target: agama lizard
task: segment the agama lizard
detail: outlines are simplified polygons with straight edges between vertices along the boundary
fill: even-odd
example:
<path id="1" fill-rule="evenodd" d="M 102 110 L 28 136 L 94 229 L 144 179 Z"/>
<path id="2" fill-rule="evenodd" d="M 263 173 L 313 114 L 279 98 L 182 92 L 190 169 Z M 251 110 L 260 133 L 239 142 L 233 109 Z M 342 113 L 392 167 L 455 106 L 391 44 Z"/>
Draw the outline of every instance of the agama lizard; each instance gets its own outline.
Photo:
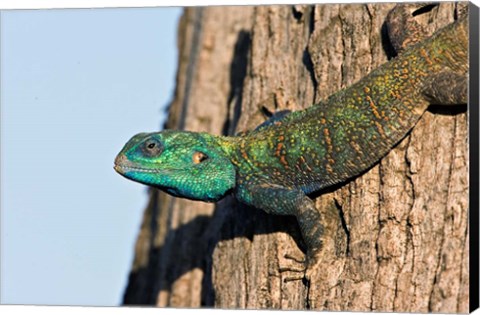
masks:
<path id="1" fill-rule="evenodd" d="M 126 178 L 158 188 L 174 196 L 197 200 L 214 202 L 231 193 L 241 202 L 263 210 L 271 214 L 296 216 L 307 248 L 306 268 L 316 263 L 321 252 L 323 228 L 321 215 L 308 195 L 314 192 L 357 176 L 374 165 L 408 134 L 430 104 L 467 104 L 468 44 L 468 24 L 465 16 L 452 24 L 441 29 L 429 38 L 405 49 L 401 55 L 384 64 L 353 85 L 304 110 L 276 115 L 249 133 L 239 136 L 217 136 L 205 133 L 168 130 L 160 132 L 138 134 L 128 141 L 115 160 L 115 170 Z"/>

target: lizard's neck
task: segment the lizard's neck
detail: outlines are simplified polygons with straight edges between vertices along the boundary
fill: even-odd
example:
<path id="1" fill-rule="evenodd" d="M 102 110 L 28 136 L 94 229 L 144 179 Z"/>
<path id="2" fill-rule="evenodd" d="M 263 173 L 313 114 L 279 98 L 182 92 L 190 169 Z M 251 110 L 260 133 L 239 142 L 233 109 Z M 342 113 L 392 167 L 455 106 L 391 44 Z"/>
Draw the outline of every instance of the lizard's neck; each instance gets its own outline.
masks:
<path id="1" fill-rule="evenodd" d="M 241 139 L 241 137 L 237 136 L 216 136 L 210 135 L 212 138 L 213 136 L 212 141 L 214 141 L 218 147 L 222 149 L 225 154 L 227 158 L 232 158 L 237 150 L 238 147 Z"/>

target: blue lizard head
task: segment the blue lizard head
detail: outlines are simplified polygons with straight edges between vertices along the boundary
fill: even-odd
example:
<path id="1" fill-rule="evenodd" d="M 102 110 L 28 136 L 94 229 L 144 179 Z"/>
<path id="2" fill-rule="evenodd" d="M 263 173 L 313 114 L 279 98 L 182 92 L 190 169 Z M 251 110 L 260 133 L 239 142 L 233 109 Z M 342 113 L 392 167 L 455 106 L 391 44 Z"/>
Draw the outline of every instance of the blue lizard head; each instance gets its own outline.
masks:
<path id="1" fill-rule="evenodd" d="M 172 195 L 195 200 L 216 201 L 224 197 L 226 193 L 235 186 L 235 169 L 233 165 L 220 144 L 220 138 L 204 133 L 187 132 L 167 130 L 162 132 L 152 133 L 140 133 L 130 139 L 115 159 L 114 169 L 123 176 L 134 181 L 156 187 Z"/>

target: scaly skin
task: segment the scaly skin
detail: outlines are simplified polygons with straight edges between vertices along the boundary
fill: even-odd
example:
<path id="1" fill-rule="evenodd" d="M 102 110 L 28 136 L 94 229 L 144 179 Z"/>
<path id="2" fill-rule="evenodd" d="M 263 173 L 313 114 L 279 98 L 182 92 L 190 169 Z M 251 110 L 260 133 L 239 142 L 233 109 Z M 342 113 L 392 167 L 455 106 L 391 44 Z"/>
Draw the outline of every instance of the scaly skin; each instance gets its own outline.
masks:
<path id="1" fill-rule="evenodd" d="M 115 170 L 129 179 L 159 188 L 175 196 L 204 201 L 217 201 L 232 191 L 238 200 L 272 214 L 296 216 L 307 247 L 307 267 L 315 263 L 320 255 L 323 228 L 321 215 L 307 194 L 347 180 L 362 173 L 379 161 L 410 131 L 430 104 L 463 104 L 467 103 L 468 43 L 468 21 L 464 18 L 438 31 L 430 38 L 404 51 L 402 55 L 381 66 L 355 84 L 332 95 L 325 100 L 305 110 L 294 112 L 284 117 L 274 117 L 246 135 L 233 137 L 214 136 L 210 134 L 168 130 L 163 132 L 138 134 L 129 141 L 116 158 Z"/>

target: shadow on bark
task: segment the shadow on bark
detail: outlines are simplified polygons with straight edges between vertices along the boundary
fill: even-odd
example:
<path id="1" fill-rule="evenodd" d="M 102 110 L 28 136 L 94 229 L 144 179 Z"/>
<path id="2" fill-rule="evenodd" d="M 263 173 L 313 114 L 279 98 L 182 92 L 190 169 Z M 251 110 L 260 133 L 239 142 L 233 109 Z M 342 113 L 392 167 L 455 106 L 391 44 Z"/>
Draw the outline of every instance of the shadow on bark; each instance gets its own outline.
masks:
<path id="1" fill-rule="evenodd" d="M 254 235 L 282 232 L 290 234 L 300 248 L 305 249 L 295 218 L 290 216 L 277 216 L 269 215 L 260 210 L 236 202 L 233 197 L 227 197 L 216 205 L 213 217 L 203 215 L 197 217 L 190 222 L 168 232 L 167 237 L 169 246 L 155 247 L 151 239 L 150 262 L 148 266 L 131 272 L 129 276 L 128 286 L 125 292 L 123 304 L 128 305 L 156 305 L 158 293 L 163 290 L 171 291 L 173 284 L 184 274 L 196 268 L 201 269 L 204 275 L 201 288 L 202 306 L 213 307 L 215 300 L 215 294 L 212 281 L 212 258 L 213 252 L 218 242 L 242 237 L 253 241 Z M 202 258 L 194 265 L 195 260 L 190 260 L 186 257 L 177 257 L 172 259 L 178 259 L 178 264 L 172 268 L 166 270 L 165 281 L 160 282 L 158 286 L 154 286 L 152 281 L 145 281 L 149 279 L 158 279 L 158 269 L 152 266 L 158 266 L 160 258 L 171 252 L 170 246 L 177 247 L 188 246 L 181 252 L 190 252 Z M 156 231 L 157 227 L 153 227 L 156 216 L 152 216 L 152 230 Z M 234 222 L 244 222 L 241 228 Z M 266 223 L 259 226 L 258 222 Z M 173 266 L 165 262 L 167 266 Z"/>

